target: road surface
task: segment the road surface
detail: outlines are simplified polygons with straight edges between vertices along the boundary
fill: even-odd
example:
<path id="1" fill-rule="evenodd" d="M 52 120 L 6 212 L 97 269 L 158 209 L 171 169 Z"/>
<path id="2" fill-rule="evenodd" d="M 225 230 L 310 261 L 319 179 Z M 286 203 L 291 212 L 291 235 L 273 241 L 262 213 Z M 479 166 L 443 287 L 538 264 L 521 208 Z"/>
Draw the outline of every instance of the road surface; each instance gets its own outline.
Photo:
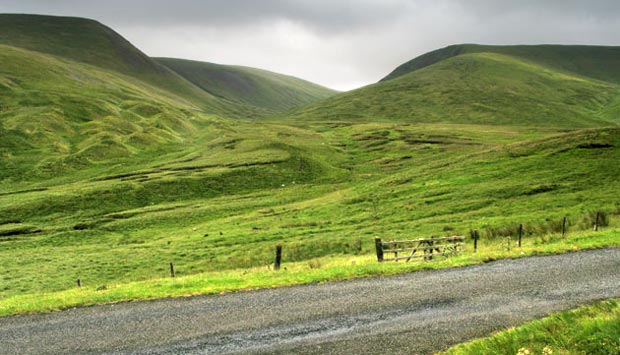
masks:
<path id="1" fill-rule="evenodd" d="M 558 311 L 601 299 L 620 298 L 620 249 L 606 249 L 551 256 L 506 260 L 470 267 L 412 273 L 403 275 L 198 297 L 127 303 L 73 309 L 54 313 L 0 318 L 0 354 L 116 353 L 143 354 L 299 353 L 304 354 L 426 354 L 445 349 L 451 345 Z"/>

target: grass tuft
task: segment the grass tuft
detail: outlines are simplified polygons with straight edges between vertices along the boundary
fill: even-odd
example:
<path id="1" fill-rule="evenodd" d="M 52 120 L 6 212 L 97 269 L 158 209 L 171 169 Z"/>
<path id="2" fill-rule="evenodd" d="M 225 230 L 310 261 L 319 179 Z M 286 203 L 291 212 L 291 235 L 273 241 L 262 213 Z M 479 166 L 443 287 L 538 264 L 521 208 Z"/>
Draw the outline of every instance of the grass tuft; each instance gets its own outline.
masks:
<path id="1" fill-rule="evenodd" d="M 620 303 L 616 300 L 608 300 L 573 310 L 558 313 L 542 319 L 527 323 L 518 327 L 497 333 L 487 338 L 479 339 L 456 346 L 440 354 L 445 355 L 487 354 L 546 355 L 558 354 L 565 355 L 603 355 L 620 354 Z"/>

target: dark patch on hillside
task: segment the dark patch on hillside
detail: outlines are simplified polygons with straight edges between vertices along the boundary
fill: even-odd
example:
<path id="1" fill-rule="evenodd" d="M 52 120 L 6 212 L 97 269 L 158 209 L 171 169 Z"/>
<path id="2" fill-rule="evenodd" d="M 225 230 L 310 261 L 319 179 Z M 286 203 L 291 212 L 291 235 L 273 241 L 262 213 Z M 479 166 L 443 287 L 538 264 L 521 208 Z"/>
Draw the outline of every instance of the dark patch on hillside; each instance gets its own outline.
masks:
<path id="1" fill-rule="evenodd" d="M 577 147 L 581 149 L 598 149 L 613 148 L 614 146 L 610 144 L 606 143 L 596 143 L 592 142 L 590 143 L 583 143 L 578 145 Z"/>
<path id="2" fill-rule="evenodd" d="M 42 230 L 38 228 L 30 226 L 15 226 L 15 227 L 2 230 L 0 230 L 0 237 L 16 236 L 21 235 L 26 235 L 40 233 L 42 232 Z"/>
<path id="3" fill-rule="evenodd" d="M 560 185 L 554 184 L 544 184 L 540 185 L 535 185 L 524 192 L 523 195 L 529 196 L 544 193 L 553 191 L 558 189 Z"/>
<path id="4" fill-rule="evenodd" d="M 0 196 L 4 196 L 11 195 L 28 193 L 33 192 L 39 192 L 48 190 L 48 188 L 43 187 L 41 188 L 37 188 L 21 190 L 8 192 L 0 193 Z"/>

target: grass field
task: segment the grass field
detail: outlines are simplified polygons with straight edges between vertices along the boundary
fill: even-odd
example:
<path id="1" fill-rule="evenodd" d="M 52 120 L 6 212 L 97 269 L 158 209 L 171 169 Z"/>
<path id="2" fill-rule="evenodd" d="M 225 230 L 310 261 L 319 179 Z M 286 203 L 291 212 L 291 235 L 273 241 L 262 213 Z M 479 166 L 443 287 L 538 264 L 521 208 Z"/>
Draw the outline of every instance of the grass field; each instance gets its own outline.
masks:
<path id="1" fill-rule="evenodd" d="M 445 257 L 436 257 L 436 261 L 390 262 L 378 263 L 373 252 L 364 248 L 355 253 L 318 257 L 303 261 L 291 262 L 292 254 L 290 244 L 284 244 L 283 255 L 283 268 L 275 272 L 270 265 L 255 267 L 199 273 L 195 274 L 186 261 L 178 257 L 175 266 L 176 278 L 170 278 L 168 263 L 141 281 L 128 281 L 116 284 L 98 283 L 91 279 L 80 279 L 82 287 L 77 287 L 77 278 L 72 287 L 62 291 L 18 295 L 5 298 L 0 303 L 0 316 L 38 312 L 46 312 L 82 306 L 125 301 L 146 300 L 167 297 L 185 297 L 204 294 L 212 294 L 340 280 L 387 275 L 424 270 L 468 266 L 508 258 L 517 258 L 571 252 L 579 250 L 613 247 L 620 247 L 620 229 L 614 228 L 606 231 L 573 233 L 563 238 L 557 234 L 549 234 L 541 237 L 524 239 L 521 247 L 517 246 L 516 238 L 494 238 L 481 241 L 478 246 L 478 250 L 474 253 L 472 240 L 468 240 L 462 253 L 457 256 Z"/>
<path id="2" fill-rule="evenodd" d="M 579 308 L 575 310 L 558 313 L 543 319 L 528 323 L 519 327 L 498 333 L 488 338 L 476 340 L 457 346 L 440 354 L 444 355 L 489 354 L 546 355 L 556 354 L 561 355 L 608 355 L 620 353 L 620 305 L 617 300 L 610 300 Z"/>
<path id="3" fill-rule="evenodd" d="M 173 157 L 172 161 L 156 160 L 131 173 L 121 169 L 101 175 L 101 167 L 82 170 L 70 180 L 65 176 L 36 184 L 37 189 L 21 192 L 2 195 L 0 207 L 3 216 L 12 216 L 1 223 L 0 255 L 5 262 L 0 290 L 2 297 L 72 289 L 78 277 L 91 285 L 115 285 L 167 275 L 169 261 L 178 264 L 180 275 L 265 266 L 272 262 L 274 245 L 285 244 L 285 260 L 292 262 L 336 255 L 372 254 L 373 237 L 396 238 L 467 233 L 471 229 L 479 229 L 485 240 L 500 240 L 516 233 L 516 225 L 524 223 L 527 241 L 557 232 L 563 216 L 568 216 L 570 233 L 591 228 L 593 211 L 604 210 L 612 221 L 617 212 L 617 168 L 619 129 L 600 129 L 566 133 L 530 142 L 485 146 L 480 126 L 455 127 L 449 131 L 461 130 L 460 139 L 441 137 L 438 131 L 426 147 L 395 149 L 421 132 L 430 133 L 433 126 L 404 128 L 374 124 L 330 129 L 328 137 L 296 129 L 294 149 L 285 134 L 275 134 L 266 142 L 269 132 L 291 132 L 292 128 L 267 126 L 257 131 L 255 124 L 244 133 L 237 125 L 236 132 L 244 137 L 234 143 L 235 161 L 227 153 L 234 136 L 215 144 L 207 157 L 198 152 Z M 507 130 L 493 134 L 509 141 L 532 133 Z M 375 151 L 377 142 L 392 154 Z M 334 144 L 333 139 L 359 138 Z M 386 142 L 386 135 L 377 131 L 395 135 Z M 411 157 L 401 158 L 406 151 Z"/>
<path id="4" fill-rule="evenodd" d="M 283 110 L 333 92 L 291 78 L 252 69 L 193 63 L 189 71 L 210 70 L 194 84 L 164 68 L 177 83 L 200 94 L 187 94 L 173 85 L 154 83 L 148 73 L 162 66 L 148 58 L 145 70 L 128 68 L 127 58 L 142 58 L 141 52 L 98 23 L 46 17 L 40 28 L 19 30 L 39 22 L 37 17 L 26 17 L 0 36 L 0 93 L 0 293 L 0 309 L 7 314 L 123 300 L 206 293 L 412 271 L 421 268 L 454 266 L 522 255 L 508 241 L 524 223 L 526 255 L 594 247 L 617 246 L 617 217 L 620 212 L 620 144 L 618 84 L 585 74 L 600 73 L 600 57 L 592 55 L 589 71 L 568 70 L 560 61 L 562 56 L 547 54 L 555 64 L 537 62 L 509 52 L 471 53 L 446 59 L 394 79 L 335 96 L 287 112 Z M 399 239 L 469 233 L 472 228 L 480 231 L 488 251 L 475 255 L 469 254 L 437 263 L 378 265 L 373 260 L 373 238 Z M 58 52 L 59 37 L 42 44 L 39 34 L 52 37 L 54 28 L 66 22 L 88 28 L 71 43 L 100 42 L 101 58 L 93 50 Z M 276 244 L 283 244 L 288 271 L 276 273 L 267 270 Z M 601 234 L 587 233 L 598 210 L 611 225 Z M 235 78 L 209 83 L 213 70 L 232 70 Z M 239 91 L 227 85 L 238 80 L 268 96 Z M 567 217 L 570 239 L 556 240 L 563 216 Z M 176 265 L 179 278 L 165 281 L 171 261 Z M 303 100 L 287 91 L 309 89 Z M 210 94 L 198 86 L 206 85 L 220 96 Z M 85 285 L 76 291 L 76 279 Z M 103 44 L 116 43 L 114 51 Z M 266 111 L 279 114 L 265 118 Z"/>

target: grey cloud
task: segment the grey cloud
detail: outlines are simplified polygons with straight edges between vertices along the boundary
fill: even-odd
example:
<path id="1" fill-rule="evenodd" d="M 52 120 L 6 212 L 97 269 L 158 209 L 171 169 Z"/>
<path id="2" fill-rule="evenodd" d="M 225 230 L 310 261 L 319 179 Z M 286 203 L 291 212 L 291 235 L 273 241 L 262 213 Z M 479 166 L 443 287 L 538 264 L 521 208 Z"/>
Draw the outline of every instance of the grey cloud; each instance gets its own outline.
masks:
<path id="1" fill-rule="evenodd" d="M 0 9 L 20 9 L 25 12 L 83 16 L 90 16 L 96 19 L 112 20 L 119 25 L 139 24 L 146 25 L 173 26 L 181 24 L 194 26 L 215 27 L 224 26 L 228 27 L 251 26 L 281 20 L 285 20 L 300 23 L 319 32 L 334 31 L 345 31 L 362 26 L 371 26 L 391 21 L 401 16 L 409 1 L 403 0 L 378 1 L 374 0 L 348 0 L 340 1 L 318 0 L 311 1 L 303 0 L 264 0 L 260 1 L 234 0 L 221 1 L 213 0 L 183 0 L 177 1 L 155 0 L 110 0 L 96 3 L 88 1 L 68 0 L 47 1 L 43 0 L 4 0 L 5 6 L 0 5 Z"/>
<path id="2" fill-rule="evenodd" d="M 75 0 L 0 0 L 0 12 L 22 12 L 77 16 L 93 18 L 112 27 L 149 55 L 177 57 L 232 64 L 254 66 L 297 76 L 331 87 L 346 89 L 376 81 L 402 63 L 425 52 L 454 43 L 515 44 L 554 43 L 572 43 L 617 45 L 620 28 L 620 1 L 616 0 L 504 0 L 221 0 L 117 0 L 97 1 Z"/>
<path id="3" fill-rule="evenodd" d="M 620 2 L 613 0 L 592 0 L 588 1 L 578 0 L 531 0 L 509 1 L 477 0 L 463 1 L 454 0 L 453 2 L 463 4 L 470 12 L 478 14 L 478 16 L 501 16 L 516 12 L 524 14 L 538 14 L 542 13 L 554 17 L 572 16 L 602 18 L 617 18 L 620 10 Z M 529 20 L 525 17 L 524 21 Z"/>
<path id="4" fill-rule="evenodd" d="M 437 25 L 458 21 L 460 17 L 472 17 L 492 22 L 495 18 L 517 14 L 524 14 L 523 22 L 528 23 L 527 14 L 544 13 L 552 18 L 575 17 L 598 19 L 618 19 L 620 12 L 620 0 L 523 0 L 517 1 L 503 0 L 320 0 L 129 0 L 86 1 L 82 0 L 3 0 L 0 4 L 0 11 L 42 13 L 90 17 L 118 25 L 170 26 L 185 25 L 209 27 L 231 27 L 264 25 L 274 21 L 285 20 L 302 24 L 310 29 L 321 32 L 334 31 L 351 31 L 378 26 L 387 26 L 399 21 L 415 20 L 431 8 L 445 8 L 444 18 L 437 18 Z"/>

